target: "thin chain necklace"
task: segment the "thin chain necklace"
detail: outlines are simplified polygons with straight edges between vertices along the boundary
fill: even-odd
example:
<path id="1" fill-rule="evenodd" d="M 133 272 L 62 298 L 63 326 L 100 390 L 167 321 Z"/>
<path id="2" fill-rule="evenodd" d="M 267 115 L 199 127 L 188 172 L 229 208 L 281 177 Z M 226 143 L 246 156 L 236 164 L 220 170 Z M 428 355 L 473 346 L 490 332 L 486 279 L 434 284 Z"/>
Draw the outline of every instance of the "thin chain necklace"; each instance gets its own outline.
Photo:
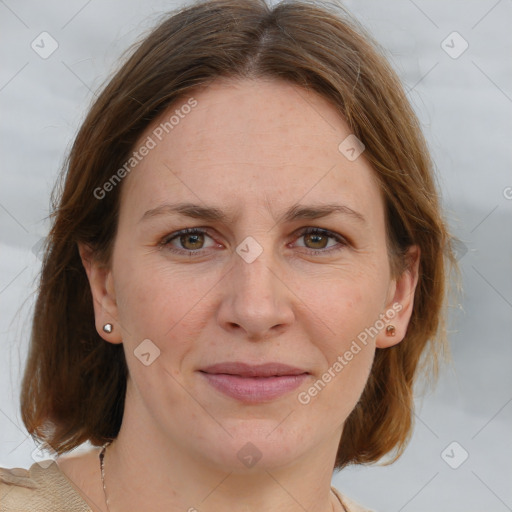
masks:
<path id="1" fill-rule="evenodd" d="M 108 499 L 106 490 L 104 474 L 104 460 L 106 449 L 112 442 L 111 440 L 103 445 L 101 450 L 99 454 L 100 464 L 101 476 L 104 494 L 106 506 L 107 508 L 107 512 L 110 512 Z M 345 512 L 346 509 L 343 503 L 341 503 Z M 338 497 L 336 495 L 336 500 L 339 501 Z M 335 509 L 333 504 L 333 512 Z M 330 491 L 334 494 L 332 490 Z"/>
<path id="2" fill-rule="evenodd" d="M 107 509 L 107 512 L 110 512 L 108 499 L 106 491 L 104 475 L 104 458 L 106 449 L 112 442 L 111 440 L 103 445 L 102 449 L 100 452 L 99 457 L 100 461 L 101 477 L 102 481 L 105 500 L 106 505 Z"/>

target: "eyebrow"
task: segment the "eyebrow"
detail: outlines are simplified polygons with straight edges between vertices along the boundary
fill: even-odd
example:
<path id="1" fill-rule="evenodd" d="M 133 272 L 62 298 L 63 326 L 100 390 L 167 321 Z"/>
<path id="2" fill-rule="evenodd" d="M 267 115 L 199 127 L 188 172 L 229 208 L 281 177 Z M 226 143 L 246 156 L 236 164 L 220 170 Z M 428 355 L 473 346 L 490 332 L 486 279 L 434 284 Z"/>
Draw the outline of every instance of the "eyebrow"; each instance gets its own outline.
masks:
<path id="1" fill-rule="evenodd" d="M 230 214 L 215 207 L 205 206 L 184 202 L 173 204 L 165 203 L 144 213 L 139 222 L 162 215 L 180 215 L 206 221 L 228 223 L 230 219 Z M 290 222 L 302 219 L 316 219 L 335 214 L 347 216 L 363 224 L 367 223 L 365 217 L 360 213 L 345 205 L 335 204 L 307 205 L 302 205 L 298 204 L 291 207 L 282 213 L 279 217 L 279 222 Z"/>

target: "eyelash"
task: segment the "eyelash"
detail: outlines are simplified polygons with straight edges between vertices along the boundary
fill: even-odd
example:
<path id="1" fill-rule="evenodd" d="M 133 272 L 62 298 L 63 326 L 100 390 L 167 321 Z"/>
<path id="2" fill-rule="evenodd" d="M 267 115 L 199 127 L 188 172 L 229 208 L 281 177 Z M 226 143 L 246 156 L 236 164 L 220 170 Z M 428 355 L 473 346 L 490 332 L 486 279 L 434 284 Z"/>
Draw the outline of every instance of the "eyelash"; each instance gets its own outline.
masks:
<path id="1" fill-rule="evenodd" d="M 335 239 L 342 247 L 332 247 L 328 249 L 316 249 L 304 248 L 308 254 L 316 256 L 339 251 L 349 245 L 346 239 L 337 233 L 322 228 L 312 227 L 308 227 L 300 231 L 297 238 L 300 238 L 306 235 L 311 234 L 324 236 Z M 207 249 L 190 250 L 184 249 L 177 249 L 170 246 L 170 243 L 177 238 L 184 235 L 192 235 L 203 234 L 213 238 L 208 234 L 208 230 L 201 228 L 187 228 L 173 233 L 162 240 L 159 245 L 173 253 L 180 254 L 187 254 L 192 257 L 202 255 Z"/>

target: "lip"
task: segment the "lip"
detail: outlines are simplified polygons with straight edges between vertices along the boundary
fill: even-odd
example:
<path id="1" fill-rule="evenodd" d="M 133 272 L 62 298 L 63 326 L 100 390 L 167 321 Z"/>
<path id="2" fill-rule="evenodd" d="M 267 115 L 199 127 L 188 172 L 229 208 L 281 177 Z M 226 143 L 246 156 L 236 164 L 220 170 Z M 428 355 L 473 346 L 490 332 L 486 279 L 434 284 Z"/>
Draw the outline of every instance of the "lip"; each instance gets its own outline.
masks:
<path id="1" fill-rule="evenodd" d="M 284 376 L 295 376 L 308 373 L 306 370 L 280 363 L 276 362 L 271 362 L 263 364 L 258 364 L 254 365 L 241 362 L 224 362 L 209 366 L 200 370 L 201 371 L 210 374 L 226 374 L 244 377 L 261 377 Z"/>
<path id="2" fill-rule="evenodd" d="M 228 362 L 210 366 L 199 371 L 212 387 L 230 397 L 246 403 L 254 403 L 271 401 L 299 387 L 310 375 L 308 371 L 280 363 L 270 363 L 254 365 L 238 362 Z"/>

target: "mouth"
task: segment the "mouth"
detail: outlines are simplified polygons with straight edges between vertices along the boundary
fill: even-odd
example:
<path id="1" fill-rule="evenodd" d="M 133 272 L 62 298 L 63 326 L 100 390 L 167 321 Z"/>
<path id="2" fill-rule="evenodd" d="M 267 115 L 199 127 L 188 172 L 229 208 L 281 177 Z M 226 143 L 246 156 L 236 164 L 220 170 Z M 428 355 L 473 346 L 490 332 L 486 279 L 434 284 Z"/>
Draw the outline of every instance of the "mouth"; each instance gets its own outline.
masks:
<path id="1" fill-rule="evenodd" d="M 211 386 L 225 395 L 245 403 L 255 403 L 271 401 L 299 387 L 311 375 L 306 370 L 279 363 L 270 363 L 255 365 L 239 362 L 219 363 L 200 370 L 200 373 Z"/>
<path id="2" fill-rule="evenodd" d="M 276 362 L 254 365 L 241 362 L 225 362 L 213 365 L 212 365 L 200 370 L 205 373 L 212 374 L 224 374 L 245 377 L 266 377 L 295 376 L 309 373 L 306 370 Z"/>

